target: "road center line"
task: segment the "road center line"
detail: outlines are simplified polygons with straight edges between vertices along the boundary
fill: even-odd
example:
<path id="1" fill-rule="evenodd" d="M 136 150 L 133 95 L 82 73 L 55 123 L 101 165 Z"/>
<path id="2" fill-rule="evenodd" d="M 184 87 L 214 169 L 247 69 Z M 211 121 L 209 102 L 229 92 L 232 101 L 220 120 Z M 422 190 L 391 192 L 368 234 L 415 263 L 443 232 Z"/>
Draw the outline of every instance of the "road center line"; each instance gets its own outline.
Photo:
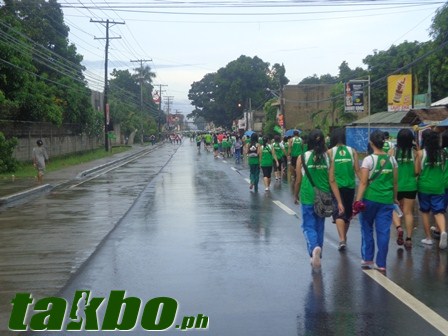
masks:
<path id="1" fill-rule="evenodd" d="M 448 321 L 417 299 L 396 284 L 385 276 L 379 272 L 375 270 L 364 270 L 364 272 L 384 288 L 415 312 L 433 326 L 445 335 L 448 335 Z"/>
<path id="2" fill-rule="evenodd" d="M 296 212 L 295 212 L 291 209 L 281 202 L 279 201 L 273 200 L 274 205 L 275 204 L 283 210 L 288 214 L 290 215 L 294 215 L 297 216 Z"/>

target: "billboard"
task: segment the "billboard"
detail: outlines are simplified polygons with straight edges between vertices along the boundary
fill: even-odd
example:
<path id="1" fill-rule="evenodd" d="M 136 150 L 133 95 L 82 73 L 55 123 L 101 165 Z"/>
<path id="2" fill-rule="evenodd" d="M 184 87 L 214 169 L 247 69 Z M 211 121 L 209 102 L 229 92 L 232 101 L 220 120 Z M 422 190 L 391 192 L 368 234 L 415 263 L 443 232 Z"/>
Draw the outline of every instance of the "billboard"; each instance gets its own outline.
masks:
<path id="1" fill-rule="evenodd" d="M 408 74 L 404 74 L 400 75 L 393 75 L 388 77 L 388 111 L 392 112 L 399 111 L 409 111 L 412 107 L 412 75 Z"/>
<path id="2" fill-rule="evenodd" d="M 364 103 L 364 83 L 362 82 L 351 81 L 345 84 L 345 112 L 364 112 L 365 108 Z"/>

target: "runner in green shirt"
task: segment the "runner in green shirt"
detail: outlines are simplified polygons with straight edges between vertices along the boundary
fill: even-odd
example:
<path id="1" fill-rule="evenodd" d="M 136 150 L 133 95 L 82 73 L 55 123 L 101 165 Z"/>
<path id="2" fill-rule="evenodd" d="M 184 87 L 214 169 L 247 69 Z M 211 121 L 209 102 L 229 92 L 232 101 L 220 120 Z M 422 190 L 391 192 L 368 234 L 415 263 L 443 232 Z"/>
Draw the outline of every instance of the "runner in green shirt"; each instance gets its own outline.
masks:
<path id="1" fill-rule="evenodd" d="M 273 165 L 279 166 L 279 161 L 277 157 L 273 146 L 269 142 L 269 138 L 264 136 L 263 141 L 263 145 L 260 152 L 260 164 L 263 174 L 263 179 L 265 187 L 265 191 L 269 191 L 270 189 L 271 178 Z"/>
<path id="2" fill-rule="evenodd" d="M 360 171 L 357 151 L 346 145 L 345 128 L 336 128 L 331 132 L 330 141 L 331 148 L 327 152 L 330 158 L 330 162 L 334 167 L 334 173 L 336 182 L 338 186 L 345 212 L 343 214 L 333 213 L 333 221 L 335 222 L 339 237 L 339 243 L 338 250 L 343 252 L 346 248 L 347 240 L 347 234 L 350 224 L 350 220 L 352 216 L 352 208 L 355 192 L 355 173 L 359 178 Z"/>
<path id="3" fill-rule="evenodd" d="M 397 134 L 397 144 L 396 148 L 392 149 L 391 153 L 396 159 L 398 166 L 398 185 L 397 200 L 398 198 L 400 208 L 402 209 L 406 232 L 407 236 L 406 241 L 403 240 L 404 232 L 401 226 L 401 219 L 395 211 L 393 214 L 393 222 L 397 232 L 397 244 L 402 245 L 404 244 L 406 248 L 412 248 L 412 234 L 414 230 L 414 214 L 413 216 L 415 202 L 417 191 L 417 180 L 415 170 L 415 162 L 416 152 L 413 147 L 414 135 L 410 129 L 401 129 Z"/>
<path id="4" fill-rule="evenodd" d="M 254 131 L 250 138 L 250 143 L 246 144 L 246 148 L 245 153 L 246 153 L 250 171 L 250 189 L 256 192 L 258 191 L 258 187 L 260 171 L 260 163 L 261 147 L 258 142 L 258 135 Z"/>
<path id="5" fill-rule="evenodd" d="M 355 211 L 361 210 L 361 204 L 365 206 L 365 210 L 360 214 L 361 232 L 362 238 L 361 242 L 362 268 L 370 268 L 374 266 L 375 258 L 378 271 L 386 272 L 386 263 L 390 237 L 390 229 L 392 221 L 392 213 L 394 208 L 394 204 L 398 203 L 397 198 L 397 164 L 394 157 L 390 157 L 382 150 L 385 140 L 384 133 L 379 130 L 375 130 L 370 135 L 369 142 L 373 151 L 372 155 L 368 155 L 363 161 L 361 167 L 361 176 L 355 202 L 353 205 Z M 374 229 L 376 234 L 377 251 L 376 258 L 374 257 L 375 247 Z"/>
<path id="6" fill-rule="evenodd" d="M 419 175 L 417 185 L 419 206 L 426 237 L 421 242 L 428 245 L 433 245 L 430 230 L 430 212 L 432 212 L 437 225 L 441 233 L 440 236 L 439 248 L 444 250 L 447 246 L 447 236 L 445 218 L 445 201 L 444 196 L 445 192 L 443 180 L 443 161 L 442 163 L 443 152 L 439 144 L 439 134 L 431 129 L 425 137 L 424 148 L 418 151 L 415 162 L 416 168 L 416 173 Z"/>
<path id="7" fill-rule="evenodd" d="M 312 180 L 316 188 L 326 192 L 332 191 L 337 201 L 338 207 L 338 213 L 343 213 L 344 210 L 337 185 L 334 178 L 334 170 L 330 164 L 326 150 L 324 135 L 321 130 L 317 129 L 310 132 L 309 137 L 310 148 L 314 150 L 308 151 L 298 158 L 296 167 L 297 177 L 294 187 L 294 203 L 297 204 L 299 200 L 299 191 L 300 193 L 300 199 L 302 206 L 302 222 L 301 226 L 307 243 L 308 254 L 310 255 L 313 268 L 319 268 L 324 239 L 324 234 L 325 218 L 317 216 L 314 210 L 314 202 L 315 194 L 314 189 L 307 175 L 303 171 L 302 166 L 306 165 Z"/>
<path id="8" fill-rule="evenodd" d="M 299 132 L 300 131 L 296 130 L 293 132 L 294 136 L 293 137 L 289 139 L 288 151 L 289 149 L 288 156 L 290 157 L 291 165 L 290 164 L 291 174 L 292 178 L 295 178 L 296 172 L 295 167 L 296 169 L 297 159 L 304 151 L 303 142 L 299 135 Z"/>

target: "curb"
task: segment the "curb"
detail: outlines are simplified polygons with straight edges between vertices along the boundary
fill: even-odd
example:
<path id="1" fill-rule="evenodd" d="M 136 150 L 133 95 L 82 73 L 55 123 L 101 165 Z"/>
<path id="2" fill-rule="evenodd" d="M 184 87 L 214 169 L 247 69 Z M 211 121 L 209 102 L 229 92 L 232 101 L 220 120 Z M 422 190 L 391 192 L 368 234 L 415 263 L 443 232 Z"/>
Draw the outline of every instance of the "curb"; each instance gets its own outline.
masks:
<path id="1" fill-rule="evenodd" d="M 53 185 L 47 184 L 33 188 L 25 190 L 24 191 L 0 198 L 0 207 L 10 203 L 23 200 L 29 197 L 34 196 L 48 192 L 52 190 L 57 187 L 69 182 L 74 179 L 69 179 Z M 154 146 L 143 148 L 133 153 L 122 157 L 92 168 L 86 170 L 81 172 L 74 178 L 75 180 L 84 178 L 96 172 L 104 169 L 114 165 L 120 162 L 128 160 L 143 154 L 147 152 L 150 152 L 163 144 L 163 142 Z"/>
<path id="2" fill-rule="evenodd" d="M 8 196 L 0 198 L 0 206 L 23 199 L 32 195 L 36 195 L 38 194 L 45 193 L 53 189 L 53 186 L 49 184 L 45 184 L 41 186 L 40 186 L 30 189 Z"/>
<path id="3" fill-rule="evenodd" d="M 134 153 L 127 155 L 123 157 L 103 164 L 84 171 L 83 171 L 76 176 L 75 179 L 80 179 L 88 176 L 98 171 L 100 171 L 104 169 L 114 165 L 120 162 L 128 160 L 147 152 L 149 152 L 158 147 L 159 146 L 152 146 L 154 147 L 147 148 L 143 148 L 140 150 Z"/>

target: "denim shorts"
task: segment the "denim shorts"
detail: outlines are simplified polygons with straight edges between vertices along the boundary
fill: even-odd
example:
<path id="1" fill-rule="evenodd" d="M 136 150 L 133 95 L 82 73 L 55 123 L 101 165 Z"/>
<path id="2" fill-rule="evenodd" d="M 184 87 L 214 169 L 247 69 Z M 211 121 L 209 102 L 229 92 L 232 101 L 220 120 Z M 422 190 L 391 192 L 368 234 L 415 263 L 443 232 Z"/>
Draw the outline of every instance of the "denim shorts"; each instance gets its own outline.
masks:
<path id="1" fill-rule="evenodd" d="M 433 214 L 444 213 L 445 213 L 445 195 L 443 194 L 438 195 L 421 193 L 422 192 L 418 192 L 417 197 L 418 195 L 419 207 L 420 211 L 424 213 L 427 213 L 432 212 Z"/>

